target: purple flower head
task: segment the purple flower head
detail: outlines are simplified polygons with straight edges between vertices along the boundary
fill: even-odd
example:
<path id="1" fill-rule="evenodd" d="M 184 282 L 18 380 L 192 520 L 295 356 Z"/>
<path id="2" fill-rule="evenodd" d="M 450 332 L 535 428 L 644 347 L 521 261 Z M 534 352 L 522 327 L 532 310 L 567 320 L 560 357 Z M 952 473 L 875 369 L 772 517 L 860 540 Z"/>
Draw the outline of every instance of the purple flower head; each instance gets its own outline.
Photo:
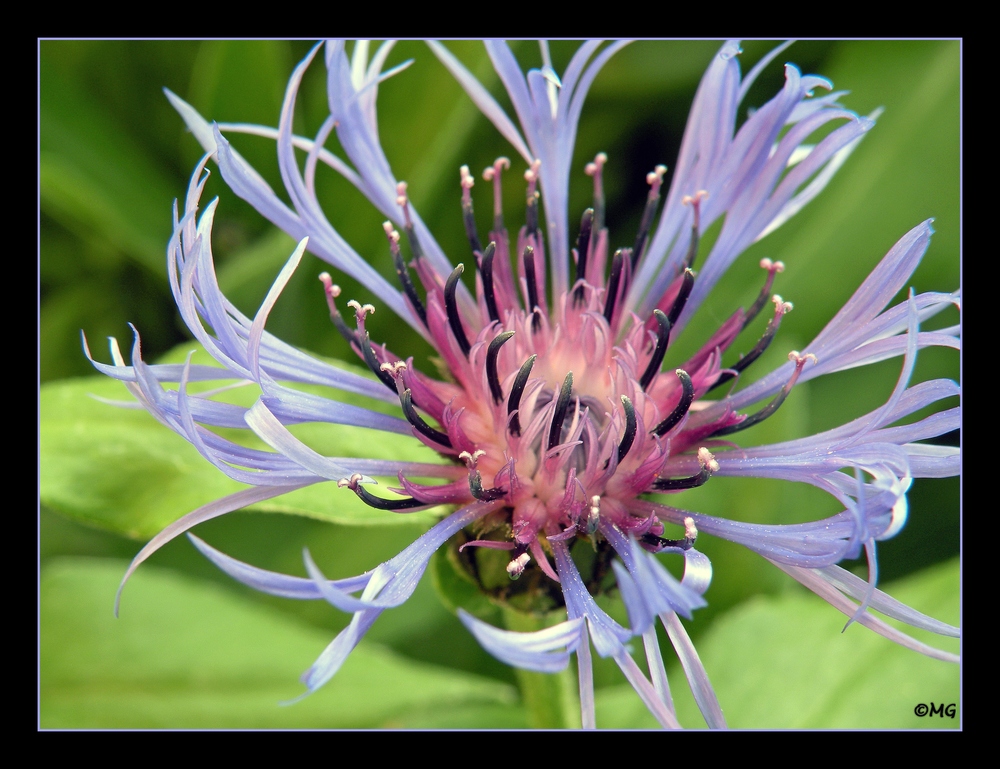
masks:
<path id="1" fill-rule="evenodd" d="M 615 661 L 651 713 L 665 727 L 678 727 L 654 626 L 661 622 L 709 726 L 725 727 L 722 709 L 682 622 L 705 604 L 713 567 L 695 545 L 703 534 L 727 538 L 757 552 L 861 624 L 925 654 L 952 659 L 887 625 L 868 608 L 935 633 L 958 633 L 877 591 L 876 542 L 894 535 L 905 523 L 911 479 L 958 474 L 959 450 L 925 442 L 959 427 L 957 406 L 898 425 L 959 392 L 949 379 L 910 384 L 919 348 L 959 346 L 957 328 L 921 332 L 921 322 L 960 300 L 957 294 L 922 293 L 890 308 L 925 252 L 933 229 L 927 221 L 904 234 L 825 330 L 780 368 L 741 388 L 739 378 L 776 339 L 791 304 L 773 292 L 784 264 L 764 258 L 756 298 L 748 309 L 736 308 L 686 361 L 665 356 L 733 260 L 814 198 L 874 123 L 842 107 L 829 82 L 786 65 L 784 87 L 737 128 L 737 110 L 757 74 L 784 46 L 741 78 L 736 42 L 723 45 L 700 82 L 669 189 L 663 165 L 652 168 L 638 233 L 612 233 L 606 228 L 602 153 L 583 169 L 593 180 L 593 204 L 584 211 L 569 211 L 569 184 L 577 124 L 588 89 L 602 67 L 624 44 L 583 43 L 562 73 L 554 72 L 543 43 L 543 67 L 525 73 L 505 43 L 486 42 L 488 54 L 514 108 L 512 118 L 445 46 L 431 41 L 430 48 L 514 149 L 515 159 L 500 158 L 482 175 L 492 193 L 493 227 L 480 233 L 473 212 L 474 175 L 464 165 L 458 174 L 468 253 L 445 255 L 411 203 L 406 182 L 395 178 L 379 139 L 376 104 L 379 82 L 405 68 L 382 72 L 391 42 L 375 51 L 334 41 L 315 47 L 292 75 L 277 128 L 210 124 L 171 92 L 168 97 L 206 152 L 194 172 L 167 251 L 170 282 L 183 321 L 220 366 L 144 364 L 137 333 L 129 366 L 113 343 L 114 365 L 93 364 L 122 382 L 157 419 L 189 440 L 208 461 L 249 488 L 189 513 L 159 534 L 136 556 L 125 579 L 158 547 L 203 521 L 313 483 L 330 482 L 331 494 L 355 494 L 370 507 L 402 513 L 447 504 L 454 511 L 398 555 L 359 577 L 329 581 L 307 554 L 307 578 L 272 573 L 235 560 L 189 534 L 197 549 L 232 577 L 261 591 L 290 598 L 325 600 L 354 618 L 302 677 L 310 692 L 328 682 L 382 611 L 408 600 L 436 550 L 445 546 L 490 599 L 525 612 L 565 611 L 566 621 L 530 634 L 498 629 L 461 610 L 460 619 L 487 651 L 511 665 L 537 672 L 561 671 L 576 655 L 583 727 L 595 727 L 591 651 Z M 299 243 L 253 318 L 242 314 L 219 290 L 210 242 L 217 200 L 199 210 L 210 158 L 234 192 Z M 887 402 L 872 413 L 811 437 L 769 445 L 743 445 L 740 433 L 775 413 L 800 381 L 890 358 L 902 359 L 899 381 Z M 760 525 L 689 511 L 670 504 L 671 496 L 724 476 L 749 476 L 807 483 L 831 494 L 843 511 L 808 524 Z M 331 264 L 319 277 L 333 324 L 371 374 L 346 372 L 287 345 L 266 331 L 268 315 L 306 250 Z M 313 177 L 321 161 L 342 175 L 380 211 L 396 276 L 382 276 L 340 236 L 317 199 Z M 287 429 L 302 421 L 355 426 L 409 436 L 438 453 L 439 463 L 414 463 L 357 456 L 325 457 Z M 302 77 L 318 57 L 326 64 L 329 115 L 313 140 L 293 135 L 292 120 Z M 288 203 L 233 149 L 227 137 L 244 131 L 274 138 Z M 436 368 L 368 332 L 368 317 L 388 310 L 423 336 L 436 352 Z M 189 381 L 243 379 L 260 389 L 250 409 L 188 392 Z M 509 230 L 501 190 L 523 184 L 527 203 L 519 230 Z M 366 397 L 379 408 L 352 405 L 297 389 L 306 383 Z M 627 627 L 599 608 L 596 595 L 618 591 L 628 612 Z M 341 295 L 335 273 L 350 275 L 370 292 L 371 304 Z M 761 327 L 758 343 L 738 357 L 726 352 L 751 323 Z M 249 449 L 214 428 L 247 429 L 271 449 Z M 868 582 L 836 565 L 864 554 L 869 560 Z M 648 675 L 633 658 L 634 637 L 642 637 Z M 392 495 L 380 490 L 373 476 L 398 479 Z M 346 158 L 323 147 L 334 130 Z M 663 555 L 683 566 L 678 579 L 660 562 Z M 715 224 L 710 248 L 701 238 Z M 500 557 L 504 573 L 489 573 Z"/>

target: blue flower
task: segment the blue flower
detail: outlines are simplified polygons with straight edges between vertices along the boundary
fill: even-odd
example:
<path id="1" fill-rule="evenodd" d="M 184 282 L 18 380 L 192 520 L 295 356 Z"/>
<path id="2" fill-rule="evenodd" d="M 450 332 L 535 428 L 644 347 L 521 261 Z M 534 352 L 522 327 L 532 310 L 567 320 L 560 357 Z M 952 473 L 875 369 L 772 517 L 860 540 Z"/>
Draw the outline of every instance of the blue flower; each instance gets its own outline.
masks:
<path id="1" fill-rule="evenodd" d="M 435 552 L 449 541 L 490 596 L 535 611 L 565 608 L 566 621 L 532 634 L 497 629 L 460 610 L 461 620 L 489 653 L 514 666 L 543 673 L 562 670 L 576 655 L 583 727 L 595 727 L 591 651 L 614 660 L 652 714 L 666 727 L 678 727 L 654 626 L 661 621 L 708 725 L 725 727 L 722 709 L 681 620 L 704 605 L 713 567 L 695 545 L 701 533 L 724 537 L 757 552 L 860 624 L 931 657 L 954 659 L 890 627 L 867 609 L 949 636 L 959 631 L 896 602 L 876 588 L 876 542 L 895 535 L 907 518 L 906 494 L 913 478 L 958 474 L 959 450 L 924 442 L 959 428 L 960 408 L 948 408 L 899 426 L 899 422 L 960 392 L 950 379 L 910 384 L 919 348 L 959 346 L 957 328 L 921 332 L 920 323 L 960 300 L 958 294 L 922 293 L 890 308 L 927 248 L 933 230 L 926 221 L 904 235 L 821 333 L 783 366 L 741 389 L 738 376 L 774 341 L 791 304 L 771 291 L 783 264 L 765 258 L 760 293 L 749 310 L 738 309 L 681 365 L 663 369 L 664 355 L 735 258 L 815 198 L 874 122 L 841 107 L 829 81 L 785 65 L 785 87 L 734 130 L 736 111 L 756 76 L 785 46 L 781 46 L 741 79 L 736 42 L 724 44 L 702 79 L 661 211 L 664 166 L 649 172 L 647 204 L 633 245 L 612 251 L 604 220 L 603 153 L 586 166 L 595 194 L 578 227 L 571 223 L 568 194 L 576 130 L 586 93 L 601 68 L 624 44 L 583 43 L 561 76 L 549 64 L 525 74 L 505 43 L 486 42 L 487 51 L 514 107 L 516 123 L 443 44 L 428 45 L 524 161 L 527 196 L 525 224 L 512 239 L 504 224 L 500 190 L 512 162 L 502 157 L 483 175 L 494 188 L 495 225 L 482 240 L 472 213 L 473 175 L 461 168 L 462 207 L 476 276 L 474 293 L 460 280 L 464 269 L 443 252 L 411 204 L 406 185 L 394 176 L 379 140 L 375 105 L 379 83 L 408 65 L 383 73 L 389 42 L 368 61 L 369 46 L 329 42 L 313 49 L 292 75 L 277 128 L 210 124 L 173 93 L 167 95 L 207 153 L 194 172 L 167 251 L 171 288 L 184 322 L 220 366 L 145 364 L 136 333 L 130 366 L 113 342 L 114 365 L 93 364 L 125 385 L 152 415 L 191 442 L 210 463 L 249 488 L 189 513 L 156 536 L 135 558 L 122 584 L 152 552 L 202 521 L 315 483 L 330 482 L 375 508 L 404 512 L 445 504 L 455 510 L 397 556 L 356 578 L 329 581 L 307 555 L 307 578 L 272 573 L 235 560 L 189 534 L 197 549 L 232 577 L 261 591 L 290 598 L 322 599 L 354 617 L 302 677 L 310 692 L 328 682 L 381 613 L 408 600 Z M 253 318 L 243 315 L 218 289 L 210 244 L 217 200 L 197 214 L 211 158 L 232 190 L 299 243 Z M 808 438 L 762 446 L 737 446 L 731 437 L 775 413 L 799 381 L 892 358 L 904 361 L 896 386 L 885 405 L 862 417 Z M 268 315 L 307 249 L 370 290 L 378 305 L 349 301 L 344 316 L 333 276 L 320 275 L 333 324 L 372 373 L 366 377 L 314 359 L 265 331 Z M 843 512 L 811 523 L 767 526 L 719 518 L 671 506 L 668 496 L 725 475 L 773 478 L 810 484 L 835 497 Z M 342 175 L 382 213 L 397 279 L 384 278 L 339 235 L 316 200 L 313 174 L 321 161 Z M 439 453 L 440 464 L 321 455 L 294 436 L 287 426 L 303 422 L 358 426 L 410 436 Z M 372 340 L 365 320 L 382 307 L 390 310 L 434 346 L 442 371 L 422 370 L 402 351 Z M 292 118 L 302 77 L 322 50 L 331 112 L 312 141 L 292 134 Z M 275 138 L 289 207 L 231 146 L 224 133 L 254 133 Z M 187 392 L 190 381 L 245 379 L 260 390 L 250 409 Z M 741 331 L 768 307 L 774 308 L 757 345 L 727 368 L 722 357 Z M 303 392 L 295 384 L 322 385 L 395 406 L 398 416 Z M 506 579 L 521 586 L 500 591 L 478 574 L 479 555 L 506 550 Z M 619 590 L 629 615 L 626 628 L 595 603 L 596 592 Z M 248 449 L 209 428 L 247 429 L 273 450 Z M 863 553 L 869 561 L 867 582 L 836 565 Z M 374 476 L 399 478 L 394 498 L 374 492 Z M 684 576 L 676 580 L 654 554 L 683 558 Z M 649 677 L 632 657 L 630 640 L 641 635 Z M 585 570 L 572 555 L 576 545 L 594 550 Z M 335 130 L 346 160 L 323 148 Z M 701 235 L 719 222 L 712 247 L 699 249 Z"/>

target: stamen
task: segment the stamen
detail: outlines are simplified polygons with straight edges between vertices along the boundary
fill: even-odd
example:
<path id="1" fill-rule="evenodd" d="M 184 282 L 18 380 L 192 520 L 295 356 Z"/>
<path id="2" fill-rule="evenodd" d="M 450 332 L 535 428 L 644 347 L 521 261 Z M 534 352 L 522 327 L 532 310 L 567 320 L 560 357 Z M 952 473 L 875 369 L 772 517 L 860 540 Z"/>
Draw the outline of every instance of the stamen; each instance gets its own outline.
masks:
<path id="1" fill-rule="evenodd" d="M 526 207 L 526 233 L 528 237 L 533 237 L 537 235 L 538 229 L 538 204 L 540 195 L 536 188 L 538 179 L 538 171 L 541 164 L 541 160 L 534 160 L 529 169 L 525 172 L 524 177 L 528 184 Z"/>
<path id="2" fill-rule="evenodd" d="M 464 264 L 459 264 L 448 278 L 445 285 L 444 294 L 445 307 L 451 330 L 463 354 L 467 357 L 471 348 L 462 326 L 455 295 L 456 289 L 464 269 Z"/>
<path id="3" fill-rule="evenodd" d="M 410 390 L 406 389 L 400 397 L 402 410 L 407 420 L 417 431 L 433 442 L 445 447 L 451 449 L 452 445 L 449 437 L 444 433 L 433 428 L 424 421 L 417 413 L 412 402 L 412 395 Z"/>
<path id="4" fill-rule="evenodd" d="M 769 322 L 762 337 L 750 352 L 741 357 L 739 361 L 730 367 L 730 371 L 723 372 L 709 390 L 710 391 L 733 379 L 736 375 L 744 370 L 758 358 L 766 350 L 778 331 L 783 315 L 793 308 L 792 303 L 783 301 L 779 295 L 775 295 L 772 299 L 776 305 L 775 314 Z"/>
<path id="5" fill-rule="evenodd" d="M 423 324 L 427 326 L 426 310 L 416 291 L 408 270 L 399 248 L 399 233 L 395 230 L 390 221 L 383 222 L 383 227 L 390 244 L 390 249 L 396 273 L 399 279 L 405 294 Z"/>
<path id="6" fill-rule="evenodd" d="M 605 202 L 602 177 L 602 169 L 608 159 L 606 153 L 600 152 L 595 157 L 594 161 L 585 165 L 585 173 L 594 178 L 594 230 L 599 232 L 604 228 L 605 212 Z"/>
<path id="7" fill-rule="evenodd" d="M 656 479 L 650 488 L 657 491 L 675 491 L 693 488 L 703 485 L 719 467 L 718 463 L 706 447 L 701 447 L 697 455 L 701 470 L 696 475 L 684 478 L 672 479 Z"/>
<path id="8" fill-rule="evenodd" d="M 641 257 L 657 210 L 660 197 L 660 190 L 667 167 L 663 165 L 657 165 L 654 171 L 647 175 L 646 181 L 650 188 L 632 253 L 632 266 L 634 270 Z"/>
<path id="9" fill-rule="evenodd" d="M 689 267 L 685 267 L 682 284 L 668 315 L 669 323 L 673 326 L 682 312 L 693 287 L 695 276 Z"/>
<path id="10" fill-rule="evenodd" d="M 342 479 L 338 481 L 338 487 L 349 487 L 361 500 L 371 507 L 382 510 L 393 511 L 408 510 L 420 507 L 426 507 L 430 505 L 414 498 L 390 499 L 380 498 L 370 493 L 358 482 L 362 476 L 354 473 L 349 479 Z"/>
<path id="11" fill-rule="evenodd" d="M 507 493 L 506 489 L 500 488 L 484 489 L 480 472 L 476 470 L 470 473 L 469 479 L 470 491 L 475 498 L 483 502 L 493 501 L 500 499 Z"/>
<path id="12" fill-rule="evenodd" d="M 768 274 L 764 285 L 754 303 L 746 314 L 743 323 L 743 329 L 756 317 L 766 304 L 770 296 L 770 292 L 774 282 L 776 274 L 784 271 L 785 265 L 780 261 L 773 262 L 770 258 L 765 257 L 760 262 L 760 268 L 767 270 Z"/>
<path id="13" fill-rule="evenodd" d="M 585 280 L 594 216 L 594 209 L 589 208 L 584 211 L 581 221 L 580 231 L 577 242 L 577 255 L 576 278 L 577 282 Z M 574 304 L 580 304 L 584 298 L 584 289 L 582 285 L 578 285 L 574 290 Z"/>
<path id="14" fill-rule="evenodd" d="M 528 312 L 532 314 L 532 328 L 534 332 L 538 332 L 541 327 L 539 312 L 537 282 L 534 259 L 534 249 L 530 246 L 525 246 L 523 257 L 524 269 L 528 295 Z"/>
<path id="15" fill-rule="evenodd" d="M 766 406 L 758 412 L 739 423 L 724 427 L 711 434 L 712 437 L 732 434 L 756 425 L 775 413 L 787 397 L 799 377 L 806 362 L 811 359 L 814 363 L 818 360 L 814 354 L 808 354 L 802 357 L 796 350 L 789 353 L 789 360 L 796 364 L 795 370 L 789 380 L 775 398 Z"/>
<path id="16" fill-rule="evenodd" d="M 359 339 L 358 343 L 363 357 L 370 370 L 394 393 L 397 393 L 397 388 L 393 376 L 383 369 L 373 349 L 367 330 L 363 335 L 359 334 Z"/>
<path id="17" fill-rule="evenodd" d="M 592 535 L 597 531 L 600 520 L 600 509 L 601 497 L 597 495 L 591 497 L 589 512 L 587 519 L 586 530 L 588 535 Z"/>
<path id="18" fill-rule="evenodd" d="M 504 222 L 502 210 L 502 198 L 501 171 L 510 168 L 510 162 L 508 158 L 504 157 L 500 157 L 494 162 L 493 166 L 484 170 L 483 175 L 484 180 L 493 182 L 494 196 L 494 218 L 493 231 L 499 233 L 503 231 L 504 227 Z"/>
<path id="19" fill-rule="evenodd" d="M 335 303 L 335 299 L 340 295 L 342 289 L 337 285 L 333 284 L 331 276 L 326 271 L 317 276 L 324 286 L 326 300 L 328 305 L 331 320 L 337 330 L 346 341 L 353 346 L 360 346 L 357 337 L 356 333 L 347 326 Z"/>
<path id="20" fill-rule="evenodd" d="M 562 385 L 561 390 L 555 405 L 546 446 L 546 450 L 550 450 L 559 444 L 561 437 L 563 423 L 567 412 L 572 393 L 573 375 L 571 371 L 566 376 Z"/>
<path id="21" fill-rule="evenodd" d="M 654 435 L 662 436 L 678 424 L 688 411 L 694 398 L 694 390 L 692 381 L 689 375 L 682 369 L 677 369 L 675 373 L 682 384 L 682 395 L 675 409 L 651 431 Z"/>
<path id="22" fill-rule="evenodd" d="M 493 262 L 495 257 L 496 243 L 492 240 L 487 246 L 483 253 L 479 267 L 483 285 L 483 296 L 490 319 L 495 322 L 499 322 L 500 319 L 495 297 L 493 279 Z"/>
<path id="23" fill-rule="evenodd" d="M 518 411 L 521 397 L 529 377 L 533 365 L 538 355 L 533 353 L 522 365 L 518 372 L 512 385 L 508 400 L 507 412 L 509 419 L 509 429 L 512 436 L 520 436 L 520 424 Z"/>
<path id="24" fill-rule="evenodd" d="M 657 323 L 657 342 L 649 362 L 640 380 L 640 384 L 644 392 L 659 372 L 668 344 L 671 324 L 666 315 L 656 308 L 653 313 Z"/>
<path id="25" fill-rule="evenodd" d="M 679 540 L 668 539 L 647 533 L 640 539 L 644 544 L 655 547 L 658 551 L 665 548 L 679 548 L 686 551 L 692 548 L 696 541 L 698 533 L 694 520 L 690 517 L 684 518 L 685 534 L 684 538 Z"/>
<path id="26" fill-rule="evenodd" d="M 530 561 L 530 556 L 527 552 L 523 552 L 518 556 L 510 561 L 506 568 L 506 570 L 511 580 L 517 580 L 523 573 L 526 566 Z"/>
<path id="27" fill-rule="evenodd" d="M 619 249 L 614 253 L 605 300 L 604 316 L 610 326 L 611 325 L 618 294 L 618 290 L 627 249 Z"/>
<path id="28" fill-rule="evenodd" d="M 404 217 L 404 229 L 406 233 L 409 245 L 415 261 L 418 261 L 423 258 L 423 252 L 415 233 L 408 206 L 407 185 L 406 181 L 397 183 L 397 203 L 402 209 Z"/>
<path id="29" fill-rule="evenodd" d="M 460 173 L 462 192 L 462 208 L 465 230 L 473 252 L 481 252 L 482 250 L 478 235 L 474 214 L 470 189 L 474 186 L 474 180 L 466 164 L 460 167 Z"/>
<path id="30" fill-rule="evenodd" d="M 684 263 L 687 268 L 692 268 L 698 251 L 700 236 L 700 202 L 708 197 L 709 193 L 704 190 L 700 190 L 692 196 L 684 196 L 682 199 L 682 205 L 692 205 L 693 209 L 693 219 L 691 239 L 688 252 L 685 257 Z"/>
<path id="31" fill-rule="evenodd" d="M 488 384 L 495 403 L 499 405 L 503 399 L 503 396 L 497 368 L 497 360 L 500 349 L 514 334 L 513 330 L 501 334 L 492 340 L 488 347 L 486 359 L 486 372 Z"/>
<path id="32" fill-rule="evenodd" d="M 621 463 L 624 458 L 627 454 L 633 443 L 637 432 L 637 422 L 634 407 L 630 399 L 626 396 L 622 394 L 621 399 L 626 418 L 626 423 L 624 432 L 618 448 L 618 463 Z"/>

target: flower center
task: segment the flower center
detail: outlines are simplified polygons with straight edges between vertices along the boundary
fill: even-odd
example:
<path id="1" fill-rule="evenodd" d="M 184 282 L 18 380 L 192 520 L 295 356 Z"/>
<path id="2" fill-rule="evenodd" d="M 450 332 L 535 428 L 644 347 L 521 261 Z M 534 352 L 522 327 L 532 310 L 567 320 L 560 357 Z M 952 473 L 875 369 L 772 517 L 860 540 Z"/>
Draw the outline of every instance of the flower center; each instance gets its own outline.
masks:
<path id="1" fill-rule="evenodd" d="M 779 406 L 806 359 L 797 364 L 795 377 L 773 403 L 752 417 L 726 412 L 712 419 L 689 418 L 695 399 L 734 377 L 764 351 L 791 305 L 774 295 L 775 313 L 758 345 L 729 369 L 722 369 L 721 354 L 767 302 L 780 262 L 762 261 L 768 279 L 750 311 L 738 310 L 681 369 L 661 370 L 674 327 L 692 290 L 699 233 L 699 207 L 707 192 L 685 198 L 693 213 L 688 257 L 648 318 L 627 310 L 630 284 L 656 214 L 665 167 L 660 166 L 646 178 L 651 190 L 634 245 L 608 255 L 608 234 L 603 224 L 602 153 L 586 169 L 594 177 L 595 205 L 583 214 L 575 252 L 576 279 L 570 291 L 548 298 L 545 288 L 544 247 L 538 225 L 538 161 L 527 170 L 527 218 L 512 249 L 500 206 L 500 178 L 510 163 L 501 157 L 483 176 L 494 184 L 494 225 L 485 248 L 478 238 L 471 201 L 472 178 L 466 166 L 461 169 L 463 217 L 477 267 L 475 296 L 462 285 L 463 264 L 446 277 L 437 273 L 423 256 L 410 219 L 405 184 L 399 184 L 398 198 L 414 260 L 407 266 L 400 252 L 400 234 L 387 222 L 385 228 L 396 270 L 411 311 L 421 320 L 447 371 L 443 380 L 429 377 L 370 340 L 364 321 L 375 308 L 352 301 L 357 330 L 350 329 L 335 306 L 339 289 L 323 274 L 332 321 L 380 380 L 399 397 L 403 413 L 420 441 L 467 467 L 468 479 L 441 486 L 424 486 L 399 476 L 406 499 L 388 501 L 365 490 L 358 475 L 342 481 L 370 505 L 395 510 L 479 500 L 495 507 L 455 551 L 480 586 L 502 600 L 512 597 L 511 581 L 530 573 L 532 608 L 561 598 L 547 540 L 590 539 L 594 553 L 589 586 L 599 591 L 614 552 L 603 533 L 611 526 L 652 550 L 690 547 L 693 539 L 665 540 L 663 522 L 632 504 L 645 492 L 671 493 L 703 484 L 719 466 L 704 441 L 760 421 Z M 699 471 L 682 477 L 665 477 L 669 459 L 692 451 Z M 502 554 L 504 580 L 489 579 L 482 559 L 471 551 Z M 412 267 L 427 297 L 421 300 L 410 273 Z"/>

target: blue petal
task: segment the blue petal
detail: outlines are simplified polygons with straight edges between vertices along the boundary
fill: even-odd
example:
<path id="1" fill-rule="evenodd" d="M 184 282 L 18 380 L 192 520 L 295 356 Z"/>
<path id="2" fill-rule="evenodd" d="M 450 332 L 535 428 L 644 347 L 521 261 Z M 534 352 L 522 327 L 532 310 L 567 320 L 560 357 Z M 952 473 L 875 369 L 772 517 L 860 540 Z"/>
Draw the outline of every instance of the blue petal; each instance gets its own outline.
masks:
<path id="1" fill-rule="evenodd" d="M 582 618 L 570 620 L 536 632 L 517 632 L 498 629 L 480 620 L 460 608 L 458 614 L 460 620 L 486 650 L 499 660 L 516 667 L 537 672 L 554 673 L 565 669 L 569 660 L 569 653 L 576 648 L 581 636 Z"/>

